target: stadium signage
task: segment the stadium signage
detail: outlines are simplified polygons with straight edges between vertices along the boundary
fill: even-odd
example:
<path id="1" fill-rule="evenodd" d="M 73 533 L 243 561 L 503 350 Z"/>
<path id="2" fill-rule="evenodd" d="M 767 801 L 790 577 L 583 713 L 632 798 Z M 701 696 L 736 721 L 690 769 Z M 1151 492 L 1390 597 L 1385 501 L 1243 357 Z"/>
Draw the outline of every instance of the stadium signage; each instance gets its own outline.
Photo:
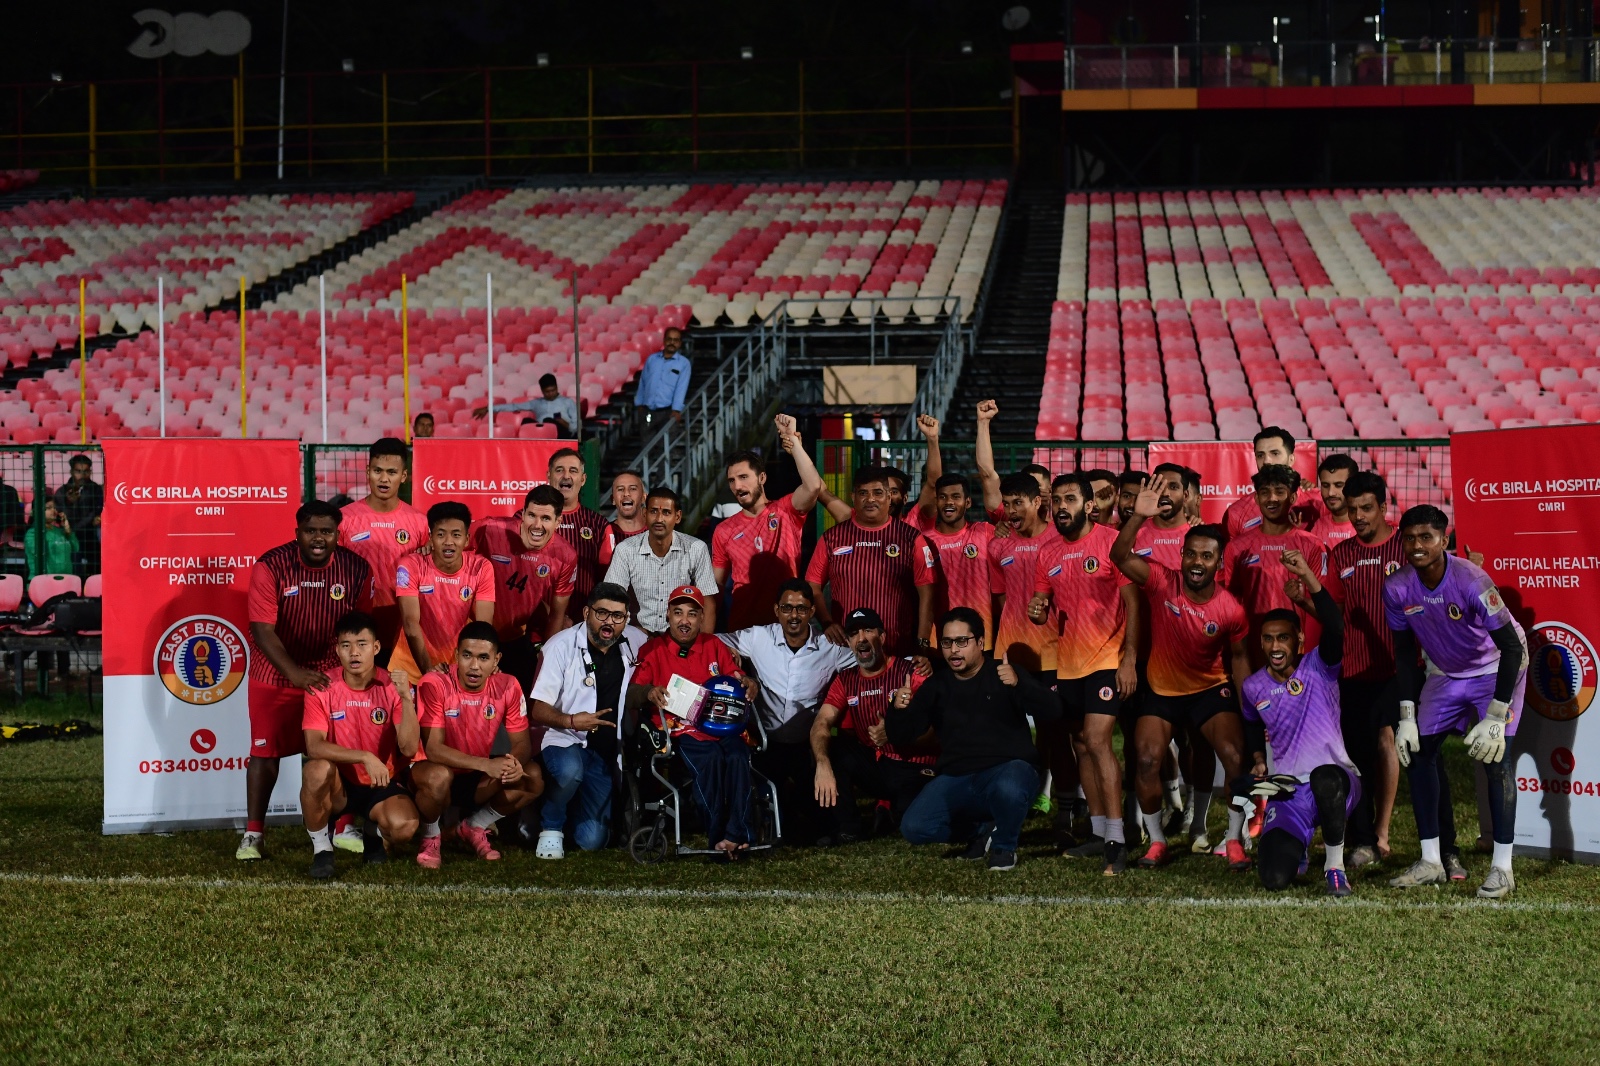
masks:
<path id="1" fill-rule="evenodd" d="M 545 483 L 550 457 L 559 449 L 575 447 L 573 442 L 542 440 L 457 440 L 425 438 L 415 441 L 413 467 L 414 503 L 420 510 L 447 499 L 466 503 L 475 518 L 501 516 L 518 513 L 528 490 Z"/>
<path id="2" fill-rule="evenodd" d="M 249 747 L 247 679 L 252 650 L 248 638 L 247 598 L 251 568 L 261 553 L 291 538 L 299 499 L 300 455 L 295 441 L 261 441 L 115 439 L 104 442 L 109 494 L 103 518 L 105 723 L 104 742 L 104 832 L 125 833 L 243 825 Z M 298 760 L 285 760 L 271 813 L 279 817 L 298 814 Z M 204 471 L 210 480 L 195 483 L 195 472 Z"/>
<path id="3" fill-rule="evenodd" d="M 1199 471 L 1202 479 L 1201 517 L 1204 522 L 1220 522 L 1229 506 L 1238 500 L 1253 494 L 1251 479 L 1256 469 L 1253 443 L 1249 441 L 1211 441 L 1191 442 L 1163 441 L 1150 443 L 1148 450 L 1150 469 L 1161 463 L 1174 463 Z M 1299 441 L 1294 452 L 1293 465 L 1303 478 L 1314 484 L 1316 479 L 1317 447 L 1315 441 Z"/>
<path id="4" fill-rule="evenodd" d="M 1525 703 L 1513 749 L 1519 794 L 1516 830 L 1517 849 L 1535 856 L 1556 855 L 1600 863 L 1600 799 L 1591 779 L 1600 763 L 1600 711 L 1591 714 L 1600 680 L 1600 659 L 1595 642 L 1600 630 L 1600 425 L 1575 425 L 1453 435 L 1450 458 L 1457 482 L 1457 542 L 1484 554 L 1484 565 L 1528 637 L 1529 662 Z"/>

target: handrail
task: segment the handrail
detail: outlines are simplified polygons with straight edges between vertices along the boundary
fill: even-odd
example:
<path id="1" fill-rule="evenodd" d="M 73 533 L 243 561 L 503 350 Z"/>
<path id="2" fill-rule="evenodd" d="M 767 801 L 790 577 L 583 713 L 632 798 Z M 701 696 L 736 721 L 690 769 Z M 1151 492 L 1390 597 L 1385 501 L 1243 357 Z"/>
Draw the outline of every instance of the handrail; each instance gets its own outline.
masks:
<path id="1" fill-rule="evenodd" d="M 960 328 L 960 297 L 954 297 L 956 304 L 946 321 L 946 328 L 938 343 L 928 366 L 921 376 L 914 401 L 901 423 L 898 430 L 900 438 L 909 438 L 916 435 L 916 419 L 919 414 L 928 414 L 943 422 L 963 369 L 967 350 L 967 336 Z"/>

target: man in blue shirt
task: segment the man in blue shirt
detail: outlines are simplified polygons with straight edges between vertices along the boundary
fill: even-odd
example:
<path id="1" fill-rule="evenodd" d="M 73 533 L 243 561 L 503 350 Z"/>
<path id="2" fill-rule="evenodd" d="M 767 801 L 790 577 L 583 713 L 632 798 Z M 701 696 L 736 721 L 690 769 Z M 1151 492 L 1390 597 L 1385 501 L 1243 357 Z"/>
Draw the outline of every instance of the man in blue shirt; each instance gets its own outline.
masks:
<path id="1" fill-rule="evenodd" d="M 645 409 L 647 422 L 655 422 L 669 410 L 674 421 L 681 421 L 691 370 L 691 360 L 680 352 L 682 344 L 682 332 L 675 327 L 664 330 L 662 350 L 649 356 L 640 370 L 635 398 L 635 406 Z"/>
<path id="2" fill-rule="evenodd" d="M 562 439 L 576 439 L 579 421 L 577 403 L 570 397 L 560 396 L 556 375 L 546 373 L 539 379 L 542 397 L 517 403 L 494 405 L 495 413 L 527 411 L 532 412 L 533 420 L 539 423 L 553 423 Z M 473 412 L 474 418 L 484 418 L 488 413 L 488 407 L 480 407 Z"/>

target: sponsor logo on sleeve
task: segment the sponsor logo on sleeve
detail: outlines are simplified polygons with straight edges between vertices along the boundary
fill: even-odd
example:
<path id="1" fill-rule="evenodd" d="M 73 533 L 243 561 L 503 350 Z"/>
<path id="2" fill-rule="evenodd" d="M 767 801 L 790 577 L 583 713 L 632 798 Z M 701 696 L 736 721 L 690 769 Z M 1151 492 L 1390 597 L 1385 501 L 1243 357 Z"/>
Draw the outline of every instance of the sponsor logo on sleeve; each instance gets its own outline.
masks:
<path id="1" fill-rule="evenodd" d="M 510 556 L 491 554 L 489 557 L 492 562 L 506 565 L 510 565 L 513 561 Z"/>
<path id="2" fill-rule="evenodd" d="M 1353 565 L 1340 570 L 1339 575 L 1342 579 L 1347 579 L 1355 575 L 1356 569 Z"/>
<path id="3" fill-rule="evenodd" d="M 1271 705 L 1271 699 L 1262 699 L 1255 703 L 1255 709 L 1259 712 L 1263 712 L 1269 709 Z"/>
<path id="4" fill-rule="evenodd" d="M 284 587 L 282 594 L 285 598 L 296 596 L 300 593 L 300 587 L 297 585 L 292 585 Z"/>
<path id="5" fill-rule="evenodd" d="M 372 535 L 370 529 L 351 535 L 350 542 L 362 542 L 370 539 Z"/>
<path id="6" fill-rule="evenodd" d="M 408 588 L 411 584 L 411 575 L 409 569 L 405 566 L 401 566 L 397 568 L 396 581 L 397 588 Z"/>
<path id="7" fill-rule="evenodd" d="M 1064 567 L 1058 564 L 1047 571 L 1047 576 L 1052 577 L 1060 575 Z"/>
<path id="8" fill-rule="evenodd" d="M 1413 616 L 1422 614 L 1425 610 L 1425 605 L 1408 605 L 1403 608 L 1403 613 L 1408 616 Z"/>
<path id="9" fill-rule="evenodd" d="M 1480 594 L 1479 599 L 1487 613 L 1497 613 L 1504 608 L 1504 603 L 1497 588 L 1491 587 Z"/>
<path id="10" fill-rule="evenodd" d="M 854 549 L 854 545 L 845 545 L 832 550 L 832 555 L 837 556 L 842 556 L 851 554 Z"/>
<path id="11" fill-rule="evenodd" d="M 330 714 L 330 719 L 334 721 L 343 721 L 346 717 L 346 713 L 343 709 L 338 711 L 335 711 Z"/>
<path id="12" fill-rule="evenodd" d="M 459 718 L 461 712 L 459 708 L 450 708 L 445 710 L 444 715 L 448 718 Z"/>

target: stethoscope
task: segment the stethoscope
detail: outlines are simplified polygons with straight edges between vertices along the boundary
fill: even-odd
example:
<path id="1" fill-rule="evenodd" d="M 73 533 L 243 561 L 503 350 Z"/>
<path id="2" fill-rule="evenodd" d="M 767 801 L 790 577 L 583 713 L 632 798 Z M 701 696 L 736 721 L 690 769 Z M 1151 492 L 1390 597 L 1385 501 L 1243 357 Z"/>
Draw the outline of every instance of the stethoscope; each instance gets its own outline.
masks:
<path id="1" fill-rule="evenodd" d="M 596 687 L 597 667 L 588 653 L 587 649 L 588 641 L 585 640 L 579 650 L 584 666 L 585 674 L 583 683 L 585 687 L 592 688 Z M 624 637 L 620 642 L 625 654 L 625 663 L 627 670 L 631 671 L 636 668 L 637 662 L 630 644 L 628 638 Z"/>

